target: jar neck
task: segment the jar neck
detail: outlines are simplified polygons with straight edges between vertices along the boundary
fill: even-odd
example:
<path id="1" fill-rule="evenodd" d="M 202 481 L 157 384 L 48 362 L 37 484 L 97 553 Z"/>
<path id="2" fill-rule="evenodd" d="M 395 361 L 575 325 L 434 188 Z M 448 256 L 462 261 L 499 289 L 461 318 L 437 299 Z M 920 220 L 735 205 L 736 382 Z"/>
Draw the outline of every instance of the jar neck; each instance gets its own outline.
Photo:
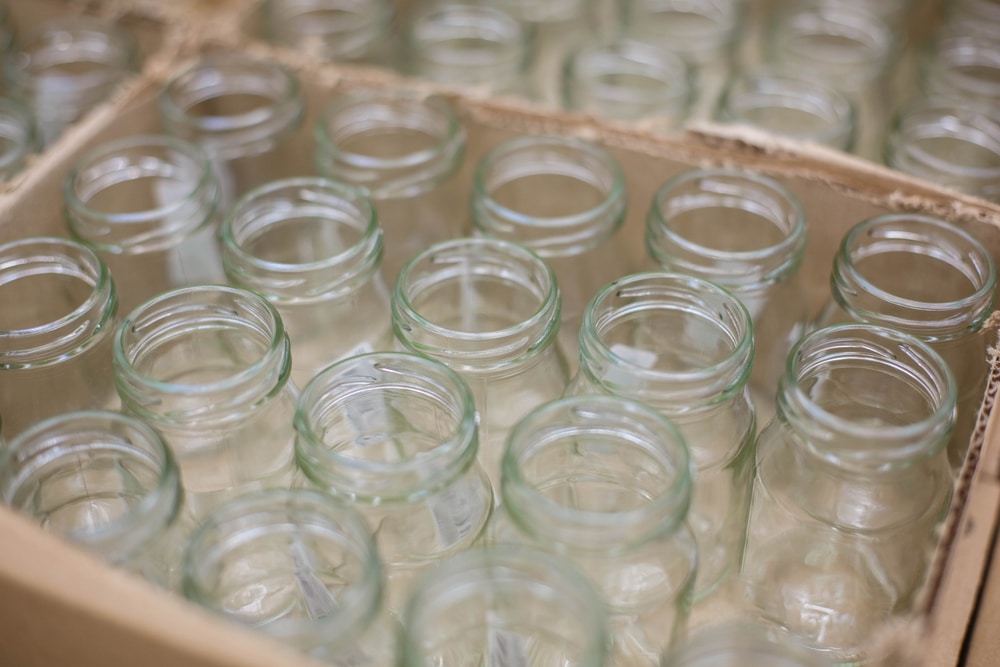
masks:
<path id="1" fill-rule="evenodd" d="M 958 34 L 950 35 L 946 33 L 932 46 L 931 51 L 926 57 L 923 85 L 925 96 L 948 96 L 961 99 L 968 103 L 973 102 L 991 104 L 1000 98 L 1000 47 L 993 40 L 972 34 Z"/>
<path id="2" fill-rule="evenodd" d="M 382 46 L 380 42 L 389 36 L 393 11 L 393 4 L 385 0 L 266 0 L 261 9 L 265 25 L 265 33 L 272 42 L 299 49 L 317 52 L 325 59 L 340 61 L 360 60 L 368 57 Z"/>
<path id="3" fill-rule="evenodd" d="M 113 562 L 125 564 L 169 528 L 178 517 L 183 497 L 178 470 L 170 450 L 156 431 L 140 421 L 114 412 L 83 411 L 66 413 L 36 424 L 12 440 L 0 456 L 0 496 L 5 504 L 27 514 L 51 531 L 87 546 Z"/>
<path id="4" fill-rule="evenodd" d="M 799 438 L 796 442 L 818 462 L 852 474 L 881 474 L 909 466 L 938 454 L 948 441 L 954 424 L 956 392 L 954 377 L 944 361 L 930 348 L 913 337 L 895 330 L 866 324 L 847 324 L 820 329 L 806 336 L 793 348 L 777 394 L 777 415 Z"/>
<path id="5" fill-rule="evenodd" d="M 531 413 L 513 428 L 503 457 L 501 485 L 504 508 L 513 522 L 534 540 L 591 552 L 628 550 L 672 534 L 685 520 L 691 497 L 691 465 L 684 440 L 674 427 L 651 408 L 614 396 L 580 396 L 549 403 Z"/>
<path id="6" fill-rule="evenodd" d="M 291 71 L 275 63 L 250 58 L 241 53 L 220 52 L 204 56 L 192 66 L 168 82 L 161 93 L 159 103 L 162 124 L 168 133 L 200 145 L 213 159 L 231 160 L 269 152 L 298 128 L 304 115 L 304 100 L 300 82 Z"/>
<path id="7" fill-rule="evenodd" d="M 298 400 L 295 418 L 297 462 L 310 481 L 334 494 L 369 505 L 414 502 L 442 491 L 475 465 L 478 443 L 477 415 L 469 388 L 454 372 L 436 361 L 403 353 L 378 352 L 350 358 L 324 369 L 307 384 Z M 428 415 L 434 415 L 433 423 L 428 422 Z"/>
<path id="8" fill-rule="evenodd" d="M 955 339 L 980 330 L 993 308 L 996 277 L 994 262 L 988 251 L 972 236 L 943 220 L 915 214 L 891 214 L 870 219 L 855 226 L 844 238 L 834 261 L 831 282 L 833 298 L 854 320 L 900 329 L 927 342 Z"/>
<path id="9" fill-rule="evenodd" d="M 754 349 L 750 316 L 740 301 L 725 289 L 702 279 L 671 273 L 648 273 L 629 276 L 611 283 L 596 294 L 585 310 L 580 332 L 580 372 L 587 381 L 605 392 L 648 403 L 664 414 L 683 414 L 728 402 L 744 394 L 750 371 Z"/>
<path id="10" fill-rule="evenodd" d="M 275 638 L 306 651 L 321 647 L 352 647 L 377 616 L 383 597 L 383 571 L 370 530 L 354 509 L 325 494 L 304 490 L 271 490 L 242 496 L 222 506 L 207 518 L 195 532 L 186 549 L 183 565 L 183 588 L 186 598 L 239 622 L 250 625 Z M 250 590 L 263 588 L 259 575 L 263 566 L 273 589 L 260 591 L 261 605 L 240 607 L 236 601 Z M 287 600 L 272 600 L 268 597 L 284 598 L 289 590 L 299 592 L 294 611 L 289 612 Z"/>
<path id="11" fill-rule="evenodd" d="M 8 324 L 0 334 L 0 370 L 14 370 L 41 367 L 64 362 L 89 350 L 114 329 L 118 304 L 114 285 L 108 269 L 92 250 L 76 242 L 63 239 L 39 237 L 11 242 L 0 246 L 0 302 Z"/>
<path id="12" fill-rule="evenodd" d="M 497 375 L 518 372 L 554 346 L 560 323 L 560 298 L 553 271 L 540 257 L 521 245 L 497 239 L 463 238 L 436 244 L 415 256 L 399 272 L 391 303 L 394 332 L 403 345 L 411 351 L 439 360 L 458 372 Z"/>
<path id="13" fill-rule="evenodd" d="M 553 136 L 524 136 L 506 142 L 484 157 L 476 170 L 471 201 L 473 225 L 483 235 L 519 242 L 545 258 L 574 256 L 600 245 L 615 234 L 623 222 L 626 206 L 625 188 L 620 167 L 611 155 L 594 144 L 576 138 Z"/>
<path id="14" fill-rule="evenodd" d="M 463 158 L 465 146 L 465 134 L 451 105 L 443 98 L 402 91 L 381 90 L 350 93 L 324 108 L 315 130 L 317 170 L 321 175 L 363 188 L 375 200 L 412 198 L 433 190 L 455 173 Z"/>
<path id="15" fill-rule="evenodd" d="M 356 292 L 371 281 L 379 268 L 383 252 L 382 234 L 375 211 L 368 197 L 354 187 L 320 178 L 297 178 L 274 181 L 248 194 L 230 210 L 221 228 L 223 264 L 227 275 L 234 284 L 257 291 L 277 305 L 301 305 L 341 298 Z"/>
<path id="16" fill-rule="evenodd" d="M 233 287 L 210 285 L 173 290 L 147 301 L 124 319 L 115 336 L 113 358 L 116 386 L 126 408 L 155 424 L 184 428 L 231 424 L 245 419 L 248 413 L 286 388 L 291 366 L 289 342 L 278 313 L 268 301 L 256 293 Z"/>
<path id="17" fill-rule="evenodd" d="M 806 243 L 806 228 L 803 210 L 797 199 L 779 183 L 765 176 L 732 169 L 706 169 L 686 172 L 664 184 L 655 196 L 647 217 L 646 236 L 647 249 L 652 258 L 666 270 L 692 275 L 735 290 L 750 289 L 788 279 L 797 271 L 801 263 Z"/>
<path id="18" fill-rule="evenodd" d="M 742 11 L 741 3 L 728 0 L 703 0 L 693 3 L 682 0 L 633 0 L 624 4 L 626 8 L 625 23 L 627 33 L 640 40 L 657 43 L 683 57 L 696 66 L 703 66 L 720 62 L 727 58 L 734 45 Z"/>
<path id="19" fill-rule="evenodd" d="M 68 226 L 75 237 L 100 251 L 121 255 L 148 254 L 173 248 L 213 222 L 219 201 L 220 189 L 207 156 L 197 147 L 184 141 L 165 136 L 152 135 L 130 137 L 106 143 L 79 160 L 66 177 L 63 188 Z"/>

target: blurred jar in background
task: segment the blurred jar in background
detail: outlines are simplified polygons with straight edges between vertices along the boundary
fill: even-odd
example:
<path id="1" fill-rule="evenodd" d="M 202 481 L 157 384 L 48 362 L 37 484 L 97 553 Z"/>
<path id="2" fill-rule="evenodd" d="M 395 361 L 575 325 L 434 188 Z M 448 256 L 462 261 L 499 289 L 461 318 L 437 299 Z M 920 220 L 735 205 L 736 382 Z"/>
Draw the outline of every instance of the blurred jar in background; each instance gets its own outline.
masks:
<path id="1" fill-rule="evenodd" d="M 465 221 L 457 212 L 465 202 L 455 175 L 464 157 L 465 133 L 451 105 L 443 98 L 401 90 L 375 89 L 348 93 L 338 98 L 324 109 L 315 128 L 315 163 L 320 175 L 362 188 L 373 200 L 384 236 L 383 276 L 392 284 L 403 263 L 429 244 L 459 236 Z"/>
<path id="2" fill-rule="evenodd" d="M 380 271 L 383 248 L 381 230 L 370 199 L 355 187 L 320 178 L 294 178 L 275 181 L 251 192 L 234 205 L 221 230 L 225 271 L 232 284 L 257 291 L 271 301 L 280 314 L 291 343 L 293 381 L 300 389 L 321 369 L 339 359 L 376 350 L 392 349 L 394 341 L 391 331 L 390 294 Z"/>
<path id="3" fill-rule="evenodd" d="M 5 71 L 8 94 L 24 100 L 35 115 L 35 119 L 42 145 L 47 146 L 57 139 L 65 129 L 97 105 L 110 99 L 115 91 L 137 68 L 136 46 L 132 35 L 115 22 L 84 16 L 56 18 L 42 23 L 33 31 L 16 40 L 12 54 L 5 58 Z"/>
<path id="4" fill-rule="evenodd" d="M 833 667 L 833 663 L 770 627 L 754 621 L 739 621 L 722 623 L 699 630 L 673 650 L 665 658 L 661 667 Z"/>
<path id="5" fill-rule="evenodd" d="M 8 440 L 38 421 L 68 411 L 96 408 L 114 409 L 119 405 L 114 387 L 112 365 L 112 340 L 117 322 L 118 305 L 114 283 L 106 266 L 91 249 L 77 242 L 60 238 L 33 237 L 0 244 L 0 310 L 3 314 L 3 326 L 0 330 L 0 436 Z"/>
<path id="6" fill-rule="evenodd" d="M 105 142 L 76 161 L 63 181 L 64 209 L 70 234 L 99 253 L 111 271 L 118 287 L 121 311 L 127 312 L 146 300 L 172 288 L 224 281 L 217 235 L 216 214 L 220 193 L 219 185 L 207 155 L 196 146 L 172 137 L 156 135 L 139 135 Z"/>
<path id="7" fill-rule="evenodd" d="M 12 440 L 0 453 L 0 496 L 5 504 L 32 518 L 48 531 L 80 544 L 111 564 L 136 572 L 157 585 L 173 588 L 177 585 L 181 553 L 180 534 L 175 528 L 184 497 L 178 471 L 170 450 L 157 432 L 139 420 L 114 412 L 95 410 L 67 412 L 36 424 Z"/>
<path id="8" fill-rule="evenodd" d="M 414 576 L 476 543 L 493 508 L 493 495 L 489 480 L 476 459 L 478 448 L 477 416 L 469 388 L 455 373 L 437 361 L 405 353 L 375 353 L 350 358 L 324 369 L 302 390 L 295 418 L 297 462 L 309 483 L 344 500 L 356 508 L 376 530 L 375 539 L 386 569 L 387 584 L 386 605 L 394 612 L 402 608 Z"/>
<path id="9" fill-rule="evenodd" d="M 36 152 L 40 146 L 34 113 L 21 102 L 11 97 L 0 97 L 0 181 L 9 181 L 23 170 L 28 156 Z"/>
<path id="10" fill-rule="evenodd" d="M 933 43 L 926 57 L 922 79 L 922 90 L 926 97 L 945 97 L 954 99 L 956 106 L 967 104 L 995 107 L 1000 99 L 1000 36 L 993 39 L 971 35 L 945 34 Z"/>
<path id="11" fill-rule="evenodd" d="M 259 7 L 260 33 L 268 40 L 276 44 L 305 52 L 326 61 L 338 62 L 387 63 L 389 58 L 388 47 L 394 10 L 391 0 L 264 0 Z"/>
<path id="12" fill-rule="evenodd" d="M 240 623 L 297 649 L 314 659 L 341 667 L 390 667 L 395 664 L 395 622 L 382 606 L 384 575 L 370 527 L 352 508 L 327 495 L 309 490 L 273 490 L 248 494 L 232 500 L 212 513 L 200 526 L 188 543 L 184 560 L 184 595 L 190 600 L 231 621 Z"/>

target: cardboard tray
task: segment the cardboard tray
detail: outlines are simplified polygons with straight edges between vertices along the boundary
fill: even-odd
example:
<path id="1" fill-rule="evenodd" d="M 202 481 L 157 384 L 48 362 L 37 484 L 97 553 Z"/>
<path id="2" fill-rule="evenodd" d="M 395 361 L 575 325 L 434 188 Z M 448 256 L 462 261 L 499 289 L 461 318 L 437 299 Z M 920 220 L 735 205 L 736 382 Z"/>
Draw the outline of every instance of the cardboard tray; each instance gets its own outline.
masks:
<path id="1" fill-rule="evenodd" d="M 802 269 L 814 309 L 826 300 L 832 258 L 842 235 L 859 220 L 890 211 L 922 211 L 940 215 L 980 238 L 1000 264 L 1000 206 L 957 194 L 831 150 L 802 146 L 745 130 L 704 125 L 677 136 L 650 136 L 627 126 L 540 109 L 519 102 L 468 97 L 398 78 L 381 70 L 322 65 L 304 56 L 253 43 L 240 45 L 248 54 L 278 59 L 299 73 L 308 99 L 308 116 L 295 138 L 295 158 L 285 165 L 288 176 L 313 173 L 311 158 L 312 125 L 318 111 L 343 91 L 364 86 L 406 86 L 446 95 L 456 107 L 469 137 L 464 167 L 457 176 L 467 193 L 473 166 L 491 146 L 522 133 L 555 133 L 579 136 L 602 144 L 618 159 L 626 176 L 630 209 L 622 232 L 635 259 L 645 256 L 642 240 L 646 210 L 657 188 L 670 177 L 691 168 L 718 165 L 737 166 L 766 173 L 780 180 L 804 203 L 810 236 Z M 84 552 L 45 533 L 11 511 L 0 511 L 0 667 L 71 665 L 75 667 L 139 664 L 149 667 L 304 667 L 313 663 L 290 650 L 223 621 L 128 574 L 111 569 Z M 992 409 L 1000 383 L 1000 357 L 991 353 L 992 374 L 969 452 L 919 606 L 913 615 L 885 628 L 881 641 L 896 666 L 943 667 L 959 665 L 1000 513 L 1000 410 Z M 227 4 L 206 7 L 193 1 L 185 4 L 184 18 L 146 9 L 144 1 L 121 15 L 160 27 L 159 42 L 140 75 L 64 135 L 0 193 L 0 242 L 27 236 L 67 234 L 62 209 L 62 179 L 80 153 L 115 137 L 160 131 L 155 99 L 162 84 L 200 50 L 237 45 Z M 465 201 L 456 203 L 455 211 L 466 211 Z M 213 24 L 222 28 L 214 32 L 203 27 Z M 106 2 L 103 11 L 120 6 Z"/>

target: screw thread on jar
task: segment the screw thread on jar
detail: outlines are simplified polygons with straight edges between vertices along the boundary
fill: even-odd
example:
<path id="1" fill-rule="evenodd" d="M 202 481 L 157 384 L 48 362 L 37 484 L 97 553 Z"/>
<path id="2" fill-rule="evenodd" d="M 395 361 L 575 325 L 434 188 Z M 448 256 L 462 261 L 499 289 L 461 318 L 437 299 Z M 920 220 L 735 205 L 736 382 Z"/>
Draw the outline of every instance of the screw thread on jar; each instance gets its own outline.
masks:
<path id="1" fill-rule="evenodd" d="M 264 0 L 259 9 L 263 35 L 271 42 L 313 54 L 326 61 L 343 61 L 377 63 L 385 59 L 385 40 L 389 37 L 394 5 L 386 0 Z"/>

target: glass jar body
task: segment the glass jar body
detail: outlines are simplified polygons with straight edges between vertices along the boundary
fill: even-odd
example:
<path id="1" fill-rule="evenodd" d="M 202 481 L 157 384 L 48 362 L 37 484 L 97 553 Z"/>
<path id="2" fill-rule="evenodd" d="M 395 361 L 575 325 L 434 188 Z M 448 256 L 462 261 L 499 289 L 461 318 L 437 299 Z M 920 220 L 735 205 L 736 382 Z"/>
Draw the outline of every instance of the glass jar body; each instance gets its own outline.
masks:
<path id="1" fill-rule="evenodd" d="M 325 61 L 383 64 L 388 62 L 387 44 L 393 16 L 393 4 L 385 0 L 264 0 L 259 9 L 263 35 L 271 42 L 313 54 Z"/>

